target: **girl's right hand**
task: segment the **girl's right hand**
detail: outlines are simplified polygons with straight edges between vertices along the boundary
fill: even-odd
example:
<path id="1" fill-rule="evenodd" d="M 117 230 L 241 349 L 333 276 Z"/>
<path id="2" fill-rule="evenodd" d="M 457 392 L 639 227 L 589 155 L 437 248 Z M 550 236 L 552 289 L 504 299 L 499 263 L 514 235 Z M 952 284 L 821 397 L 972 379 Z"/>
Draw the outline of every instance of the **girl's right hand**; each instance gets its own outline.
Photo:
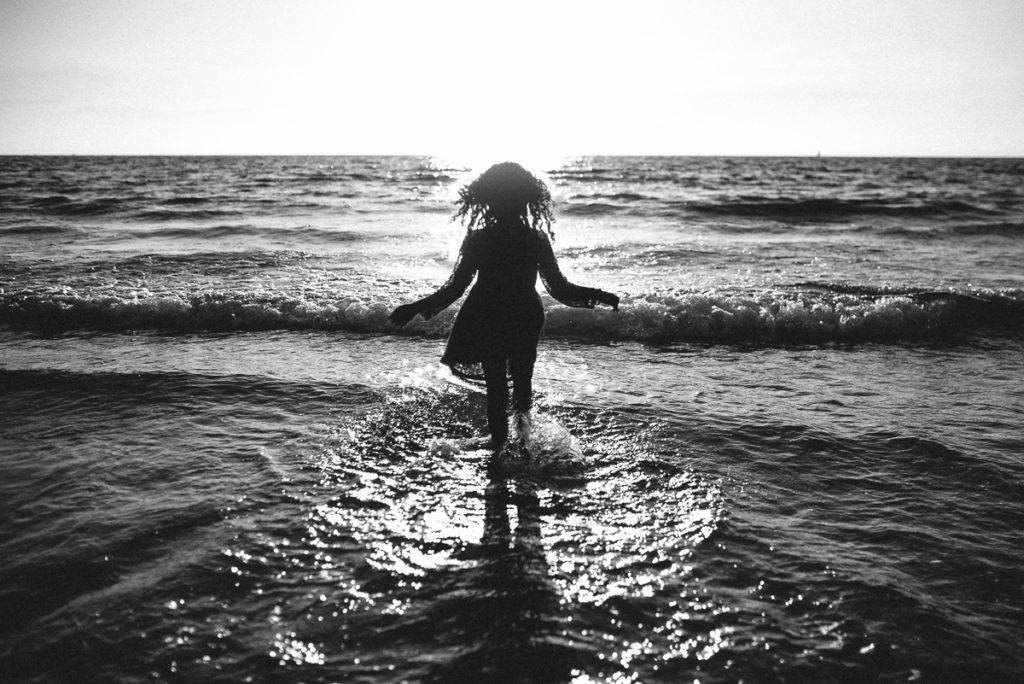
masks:
<path id="1" fill-rule="evenodd" d="M 414 318 L 417 312 L 413 306 L 409 304 L 399 305 L 390 315 L 389 319 L 392 323 L 401 327 L 405 325 Z"/>

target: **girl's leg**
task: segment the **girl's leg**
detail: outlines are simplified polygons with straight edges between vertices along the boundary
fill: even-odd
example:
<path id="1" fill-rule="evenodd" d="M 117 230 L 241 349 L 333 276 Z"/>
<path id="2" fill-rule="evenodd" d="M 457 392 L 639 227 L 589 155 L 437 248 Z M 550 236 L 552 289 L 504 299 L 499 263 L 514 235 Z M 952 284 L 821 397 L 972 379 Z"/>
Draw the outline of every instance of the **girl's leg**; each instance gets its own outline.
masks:
<path id="1" fill-rule="evenodd" d="M 508 363 L 503 359 L 486 360 L 482 365 L 487 389 L 487 409 L 488 423 L 493 445 L 498 448 L 505 444 L 508 434 L 507 412 L 508 402 L 508 389 L 506 369 Z"/>
<path id="2" fill-rule="evenodd" d="M 514 355 L 510 360 L 510 369 L 514 385 L 513 396 L 513 405 L 515 413 L 515 428 L 517 441 L 521 441 L 524 446 L 529 442 L 531 435 L 531 418 L 529 414 L 532 403 L 532 376 L 536 353 L 536 346 L 531 346 L 522 352 Z"/>
<path id="3" fill-rule="evenodd" d="M 513 355 L 510 360 L 510 369 L 513 382 L 513 407 L 516 412 L 527 413 L 532 405 L 532 377 L 536 356 L 536 346 L 532 345 Z"/>

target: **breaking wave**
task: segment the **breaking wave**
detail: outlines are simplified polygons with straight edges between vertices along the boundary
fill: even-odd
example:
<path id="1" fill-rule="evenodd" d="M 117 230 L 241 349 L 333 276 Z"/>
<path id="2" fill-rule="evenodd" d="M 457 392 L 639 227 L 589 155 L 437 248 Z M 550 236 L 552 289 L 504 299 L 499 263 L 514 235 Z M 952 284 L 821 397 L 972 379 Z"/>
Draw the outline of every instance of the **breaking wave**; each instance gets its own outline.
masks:
<path id="1" fill-rule="evenodd" d="M 329 243 L 358 241 L 366 238 L 365 234 L 350 230 L 333 230 L 306 226 L 268 227 L 242 223 L 207 226 L 176 226 L 144 229 L 136 229 L 114 232 L 110 239 L 118 239 L 127 235 L 137 238 L 174 239 L 208 239 L 212 240 L 236 237 L 260 237 L 270 239 L 291 239 L 314 240 Z"/>
<path id="2" fill-rule="evenodd" d="M 199 220 L 204 220 L 230 216 L 244 216 L 245 212 L 233 210 L 215 209 L 206 210 L 194 209 L 173 210 L 169 209 L 140 210 L 132 215 L 136 218 L 147 221 Z"/>
<path id="3" fill-rule="evenodd" d="M 0 227 L 0 234 L 17 235 L 51 235 L 71 233 L 80 233 L 81 230 L 73 226 L 64 226 L 49 224 L 30 225 L 26 224 L 19 224 L 7 227 Z"/>
<path id="4" fill-rule="evenodd" d="M 1019 222 L 1007 221 L 1005 222 L 994 222 L 967 224 L 962 224 L 951 227 L 950 231 L 956 234 L 969 235 L 999 235 L 1005 237 L 1011 237 L 1015 238 L 1024 237 L 1024 222 Z"/>
<path id="5" fill-rule="evenodd" d="M 571 196 L 561 210 L 566 215 L 587 216 L 624 213 L 668 217 L 703 216 L 802 222 L 812 221 L 825 223 L 874 218 L 905 219 L 942 219 L 968 216 L 982 219 L 1000 213 L 987 207 L 958 200 L 918 200 L 910 198 L 892 199 L 863 199 L 756 197 L 726 198 L 713 201 L 698 201 L 655 197 L 633 193 L 624 192 Z M 1016 232 L 1020 223 L 1006 222 L 980 222 L 965 225 L 954 232 Z"/>
<path id="6" fill-rule="evenodd" d="M 28 205 L 33 209 L 52 214 L 70 216 L 89 216 L 107 214 L 123 210 L 125 206 L 125 200 L 114 197 L 104 197 L 86 200 L 76 200 L 64 195 L 57 194 L 30 200 Z"/>
<path id="7" fill-rule="evenodd" d="M 860 216 L 875 216 L 899 218 L 916 217 L 932 217 L 948 215 L 984 215 L 993 213 L 991 209 L 957 200 L 938 200 L 925 202 L 816 198 L 797 199 L 779 198 L 767 198 L 735 201 L 681 203 L 678 207 L 696 213 L 745 217 L 820 220 L 837 220 Z"/>
<path id="8" fill-rule="evenodd" d="M 544 333 L 549 337 L 581 338 L 597 342 L 634 341 L 661 344 L 689 342 L 779 344 L 799 344 L 957 340 L 976 335 L 1021 335 L 1024 331 L 1024 301 L 1019 292 L 972 294 L 948 292 L 892 293 L 842 290 L 824 285 L 806 289 L 755 293 L 695 293 L 626 298 L 618 313 L 603 309 L 593 311 L 550 306 Z M 0 293 L 0 325 L 46 331 L 93 330 L 118 331 L 151 330 L 173 333 L 278 330 L 317 330 L 368 333 L 398 333 L 387 317 L 397 300 L 342 296 L 331 300 L 234 293 L 129 298 L 83 296 L 73 293 L 36 293 L 24 291 Z M 440 338 L 449 331 L 455 312 L 451 308 L 427 322 L 417 318 L 400 333 Z"/>

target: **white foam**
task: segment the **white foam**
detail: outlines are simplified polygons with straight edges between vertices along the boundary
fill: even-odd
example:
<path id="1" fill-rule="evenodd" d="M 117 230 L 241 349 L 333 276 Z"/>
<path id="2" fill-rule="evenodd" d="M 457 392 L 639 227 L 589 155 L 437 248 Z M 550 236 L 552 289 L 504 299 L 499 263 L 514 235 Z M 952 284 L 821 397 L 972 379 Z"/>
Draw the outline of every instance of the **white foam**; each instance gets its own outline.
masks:
<path id="1" fill-rule="evenodd" d="M 578 439 L 552 415 L 536 412 L 524 415 L 518 414 L 514 416 L 511 427 L 507 460 L 519 466 L 529 468 L 545 467 L 558 463 L 577 463 L 583 460 L 583 451 Z"/>
<path id="2" fill-rule="evenodd" d="M 873 296 L 802 292 L 727 293 L 713 292 L 658 294 L 623 299 L 620 311 L 572 309 L 554 304 L 548 309 L 545 335 L 552 337 L 578 337 L 601 340 L 632 340 L 655 343 L 696 341 L 725 343 L 755 341 L 807 342 L 908 340 L 964 330 L 964 325 L 996 324 L 1016 330 L 1020 325 L 1022 311 L 1019 299 L 996 294 L 988 297 L 949 294 L 927 297 L 908 295 Z M 129 296 L 83 296 L 74 291 L 42 292 L 26 291 L 0 292 L 0 322 L 63 328 L 136 329 L 149 328 L 174 331 L 225 330 L 316 329 L 410 334 L 441 338 L 450 330 L 456 311 L 452 307 L 427 322 L 418 317 L 400 331 L 387 317 L 399 299 L 348 297 L 289 297 L 268 291 L 216 292 L 199 295 L 169 294 L 154 296 L 146 290 L 132 291 Z"/>

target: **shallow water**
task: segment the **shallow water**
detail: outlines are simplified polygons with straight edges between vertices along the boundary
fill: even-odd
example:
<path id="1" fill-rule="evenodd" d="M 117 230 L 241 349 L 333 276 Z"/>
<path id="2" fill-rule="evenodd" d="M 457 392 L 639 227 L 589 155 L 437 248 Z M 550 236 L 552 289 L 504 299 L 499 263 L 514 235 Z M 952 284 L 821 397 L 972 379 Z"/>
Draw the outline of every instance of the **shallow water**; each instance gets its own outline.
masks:
<path id="1" fill-rule="evenodd" d="M 1024 622 L 1024 504 L 1021 275 L 1020 199 L 996 196 L 1020 162 L 879 160 L 605 160 L 551 170 L 563 212 L 555 245 L 571 278 L 624 291 L 621 314 L 551 309 L 538 365 L 533 456 L 496 459 L 474 441 L 484 430 L 483 396 L 446 378 L 437 362 L 451 315 L 396 336 L 383 323 L 389 306 L 436 283 L 449 267 L 442 199 L 460 173 L 415 160 L 347 160 L 353 197 L 342 198 L 337 175 L 315 181 L 322 160 L 20 160 L 3 162 L 8 172 L 0 301 L 0 555 L 0 666 L 9 679 L 440 680 L 802 681 L 1014 679 L 1024 670 L 1018 627 Z M 197 206 L 244 214 L 244 239 L 218 232 L 212 218 L 139 216 L 157 199 L 178 212 L 192 176 L 224 184 Z M 257 208 L 245 184 L 260 184 L 273 199 L 326 182 L 325 206 Z M 145 184 L 138 208 L 117 195 L 130 166 Z M 827 216 L 800 197 L 834 194 L 847 203 Z M 568 210 L 595 192 L 626 208 Z M 242 163 L 277 169 L 270 180 L 238 180 Z M 319 218 L 318 233 L 294 234 L 292 211 Z M 788 187 L 781 179 L 812 163 L 834 166 Z M 742 205 L 725 223 L 704 194 Z M 856 211 L 856 183 L 879 185 Z M 983 214 L 1004 228 L 963 231 Z M 744 184 L 767 188 L 759 200 L 738 199 Z M 37 211 L 25 197 L 64 194 Z M 46 184 L 71 182 L 91 200 Z M 158 236 L 180 219 L 193 231 Z M 53 223 L 67 239 L 29 229 Z"/>

